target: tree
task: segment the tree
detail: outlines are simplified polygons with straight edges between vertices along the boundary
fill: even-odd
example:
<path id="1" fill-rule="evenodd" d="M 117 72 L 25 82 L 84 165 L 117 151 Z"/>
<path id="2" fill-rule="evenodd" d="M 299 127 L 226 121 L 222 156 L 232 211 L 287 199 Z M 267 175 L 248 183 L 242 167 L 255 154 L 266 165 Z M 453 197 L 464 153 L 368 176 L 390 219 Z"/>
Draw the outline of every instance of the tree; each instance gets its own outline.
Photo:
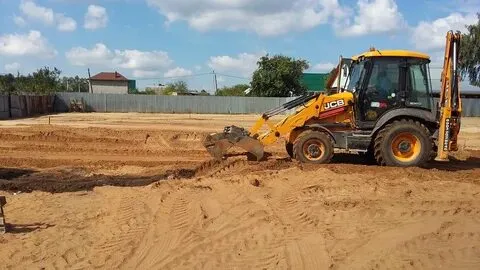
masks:
<path id="1" fill-rule="evenodd" d="M 180 95 L 188 93 L 188 86 L 186 82 L 184 81 L 178 81 L 176 82 L 167 84 L 166 87 L 162 90 L 161 94 L 164 95 L 172 95 L 174 92 Z"/>
<path id="2" fill-rule="evenodd" d="M 210 94 L 205 90 L 203 89 L 201 90 L 199 95 L 202 96 L 209 96 Z"/>
<path id="3" fill-rule="evenodd" d="M 76 77 L 62 77 L 58 91 L 73 92 L 89 92 L 89 86 L 88 79 L 86 78 L 81 78 L 78 76 L 74 76 Z"/>
<path id="4" fill-rule="evenodd" d="M 258 66 L 257 70 L 254 72 L 251 85 L 252 85 L 252 89 L 250 95 L 256 96 L 279 97 L 285 97 L 293 95 L 303 95 L 306 91 L 306 87 L 301 82 L 301 77 L 305 69 L 310 68 L 306 60 L 298 59 L 293 59 L 293 58 L 281 55 L 276 55 L 272 57 L 264 56 L 257 62 Z"/>
<path id="5" fill-rule="evenodd" d="M 246 84 L 239 84 L 229 87 L 224 87 L 218 90 L 216 94 L 218 96 L 245 96 L 245 90 L 247 90 L 250 86 Z"/>
<path id="6" fill-rule="evenodd" d="M 480 86 L 480 21 L 480 13 L 477 13 L 478 20 L 476 24 L 468 25 L 467 30 L 468 33 L 462 34 L 462 42 L 460 54 L 462 60 L 460 64 L 461 73 L 463 78 L 468 76 L 469 80 L 471 84 L 476 86 Z"/>
<path id="7" fill-rule="evenodd" d="M 52 71 L 47 66 L 43 68 L 39 69 L 35 72 L 33 72 L 32 77 L 32 92 L 42 94 L 47 94 L 53 92 L 55 92 L 59 90 L 60 81 L 59 77 L 62 72 L 55 67 Z"/>
<path id="8" fill-rule="evenodd" d="M 148 87 L 146 87 L 144 92 L 139 92 L 140 94 L 151 95 L 155 95 L 158 93 L 155 90 L 155 89 Z"/>
<path id="9" fill-rule="evenodd" d="M 8 74 L 4 75 L 0 75 L 0 92 L 4 94 L 11 94 L 15 92 L 15 77 L 11 74 Z"/>

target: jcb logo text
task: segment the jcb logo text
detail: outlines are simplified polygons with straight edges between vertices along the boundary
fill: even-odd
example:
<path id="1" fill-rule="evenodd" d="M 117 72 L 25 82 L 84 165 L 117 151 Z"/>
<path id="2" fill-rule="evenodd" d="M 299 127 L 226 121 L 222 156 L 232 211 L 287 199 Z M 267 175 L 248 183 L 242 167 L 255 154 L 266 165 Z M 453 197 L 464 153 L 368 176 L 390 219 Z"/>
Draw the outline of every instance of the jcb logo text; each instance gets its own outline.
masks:
<path id="1" fill-rule="evenodd" d="M 343 106 L 345 105 L 344 100 L 338 100 L 334 101 L 328 102 L 324 105 L 324 108 L 328 110 L 329 109 L 330 109 Z"/>

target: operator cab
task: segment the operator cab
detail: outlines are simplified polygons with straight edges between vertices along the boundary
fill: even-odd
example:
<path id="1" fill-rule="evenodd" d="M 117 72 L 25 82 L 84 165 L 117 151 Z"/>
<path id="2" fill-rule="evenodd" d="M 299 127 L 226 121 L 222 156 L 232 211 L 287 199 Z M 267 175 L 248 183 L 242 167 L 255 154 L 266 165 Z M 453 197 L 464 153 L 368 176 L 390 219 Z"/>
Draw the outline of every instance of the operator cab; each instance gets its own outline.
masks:
<path id="1" fill-rule="evenodd" d="M 349 65 L 348 74 L 344 87 L 345 91 L 352 92 L 354 96 L 357 115 L 355 116 L 358 128 L 363 129 L 369 129 L 373 128 L 380 117 L 389 111 L 401 108 L 416 108 L 432 112 L 433 100 L 431 93 L 431 84 L 429 68 L 430 59 L 427 55 L 416 52 L 401 50 L 385 50 L 381 51 L 372 49 L 370 51 L 358 56 L 352 58 Z"/>

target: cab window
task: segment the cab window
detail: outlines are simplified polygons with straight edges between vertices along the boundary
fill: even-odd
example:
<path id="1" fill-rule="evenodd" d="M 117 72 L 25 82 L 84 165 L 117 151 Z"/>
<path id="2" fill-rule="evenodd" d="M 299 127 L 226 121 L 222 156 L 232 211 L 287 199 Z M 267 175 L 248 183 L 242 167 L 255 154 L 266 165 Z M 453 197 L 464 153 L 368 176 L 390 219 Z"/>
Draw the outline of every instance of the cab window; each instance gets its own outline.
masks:
<path id="1" fill-rule="evenodd" d="M 428 64 L 424 61 L 411 61 L 409 64 L 409 70 L 407 78 L 407 87 L 408 95 L 407 104 L 408 106 L 419 107 L 429 109 L 432 107 L 430 96 L 431 91 L 429 82 L 428 77 Z"/>
<path id="2" fill-rule="evenodd" d="M 398 105 L 397 103 L 398 99 L 398 94 L 400 87 L 400 67 L 403 59 L 398 58 L 389 58 L 388 57 L 375 59 L 373 64 L 364 97 L 365 102 L 364 111 L 364 120 L 369 121 L 375 121 L 382 116 L 385 112 Z"/>

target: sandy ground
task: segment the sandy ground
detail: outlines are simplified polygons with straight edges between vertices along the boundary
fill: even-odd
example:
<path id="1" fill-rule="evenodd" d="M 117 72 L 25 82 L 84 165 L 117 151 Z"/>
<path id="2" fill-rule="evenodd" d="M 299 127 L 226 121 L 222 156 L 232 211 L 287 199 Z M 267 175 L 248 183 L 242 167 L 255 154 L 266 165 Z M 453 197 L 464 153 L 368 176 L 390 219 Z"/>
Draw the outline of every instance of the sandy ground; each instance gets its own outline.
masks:
<path id="1" fill-rule="evenodd" d="M 461 150 L 452 161 L 446 164 L 432 163 L 426 168 L 391 168 L 368 165 L 357 156 L 339 154 L 331 164 L 319 166 L 303 165 L 288 159 L 281 143 L 267 148 L 273 155 L 261 163 L 248 161 L 243 155 L 233 155 L 223 162 L 213 162 L 199 142 L 208 132 L 219 131 L 226 125 L 250 126 L 257 116 L 131 114 L 62 114 L 45 117 L 0 122 L 0 195 L 6 195 L 8 203 L 4 208 L 10 233 L 0 236 L 0 269 L 330 269 L 383 269 L 387 268 L 446 269 L 480 269 L 480 118 L 463 118 L 460 142 Z"/>

